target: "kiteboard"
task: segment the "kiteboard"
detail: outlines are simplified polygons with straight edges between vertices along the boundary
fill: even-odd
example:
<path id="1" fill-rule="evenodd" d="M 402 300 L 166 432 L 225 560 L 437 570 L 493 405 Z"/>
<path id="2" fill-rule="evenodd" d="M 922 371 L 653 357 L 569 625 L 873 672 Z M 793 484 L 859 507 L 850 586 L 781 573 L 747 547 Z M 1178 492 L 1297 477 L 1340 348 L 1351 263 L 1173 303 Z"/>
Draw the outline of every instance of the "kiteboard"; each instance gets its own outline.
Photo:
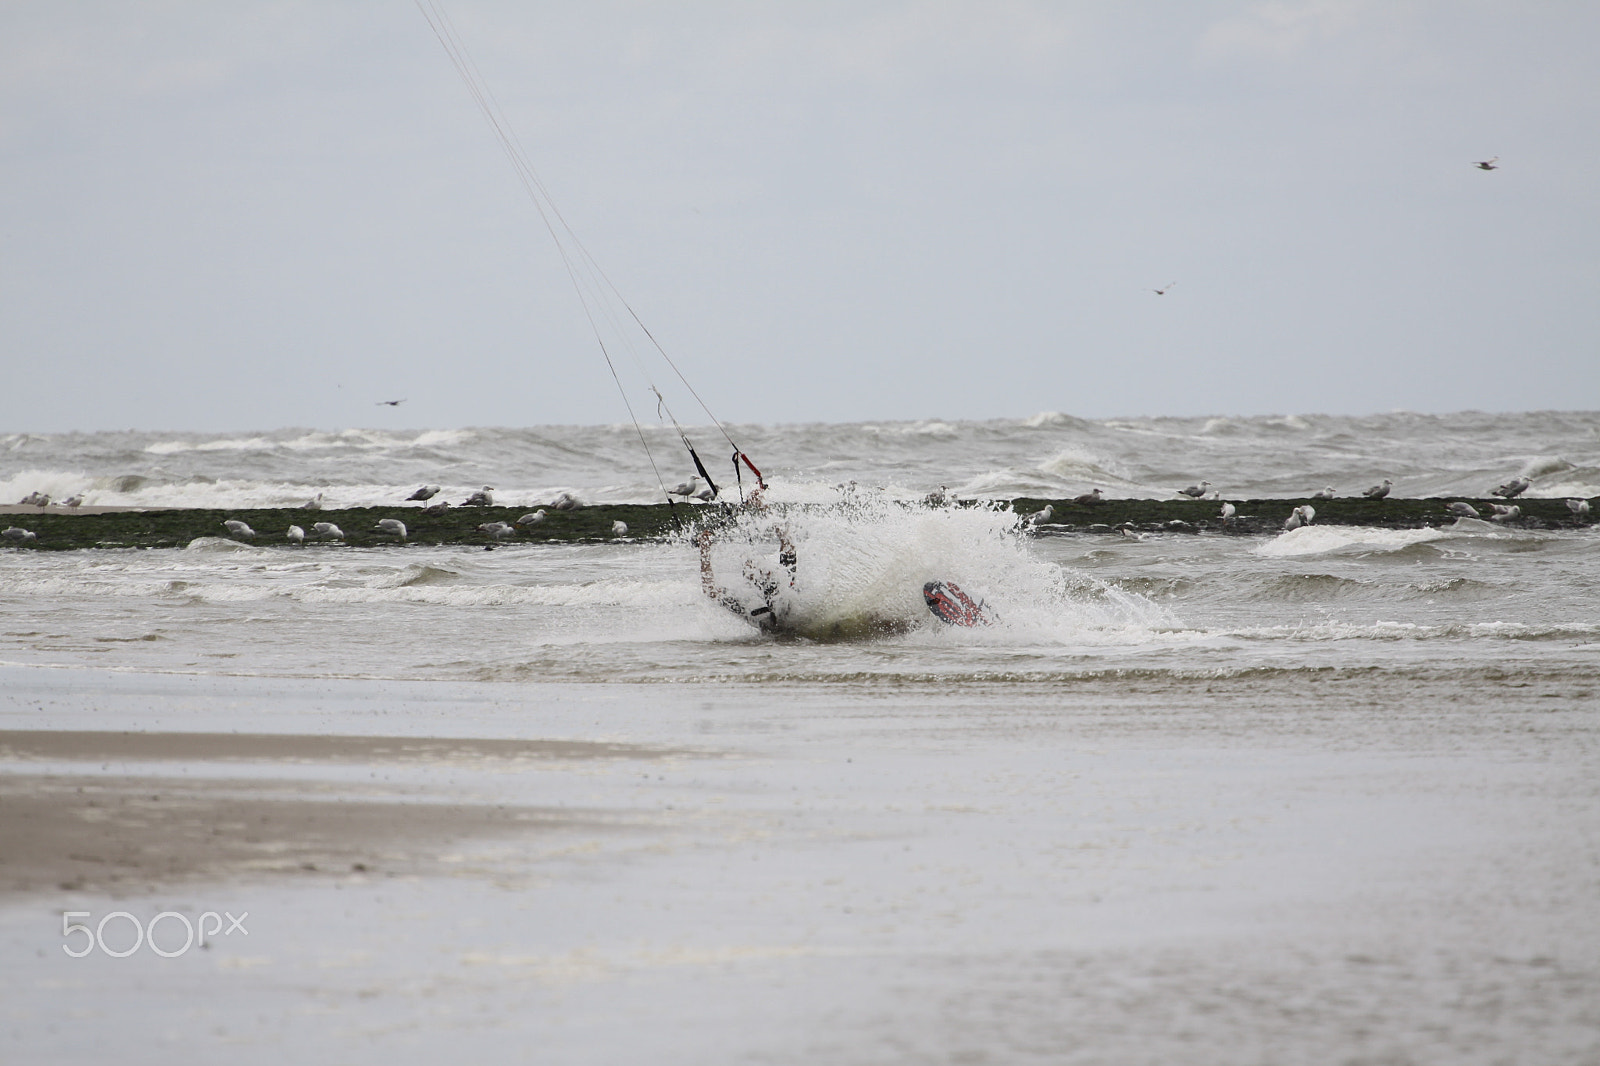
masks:
<path id="1" fill-rule="evenodd" d="M 969 627 L 981 624 L 988 625 L 993 621 L 990 612 L 982 601 L 975 601 L 952 582 L 930 581 L 924 585 L 924 597 L 930 611 L 943 622 L 952 625 Z"/>

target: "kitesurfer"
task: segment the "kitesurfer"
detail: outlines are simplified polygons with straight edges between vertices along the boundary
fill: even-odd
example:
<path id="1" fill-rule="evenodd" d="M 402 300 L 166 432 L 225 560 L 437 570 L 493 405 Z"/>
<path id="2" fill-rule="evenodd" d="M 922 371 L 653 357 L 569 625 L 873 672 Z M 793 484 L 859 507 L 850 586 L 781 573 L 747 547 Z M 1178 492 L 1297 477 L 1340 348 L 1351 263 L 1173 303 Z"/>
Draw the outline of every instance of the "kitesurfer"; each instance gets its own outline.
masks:
<path id="1" fill-rule="evenodd" d="M 716 581 L 711 558 L 712 531 L 703 527 L 696 536 L 700 554 L 702 589 L 706 596 L 726 609 L 747 618 L 765 630 L 779 628 L 787 612 L 787 606 L 779 597 L 782 586 L 781 578 L 752 559 L 747 559 L 742 569 L 743 577 L 760 596 L 762 605 L 751 608 Z M 788 573 L 788 587 L 793 589 L 797 575 L 797 553 L 785 529 L 779 526 L 773 528 L 779 543 L 778 563 Z"/>

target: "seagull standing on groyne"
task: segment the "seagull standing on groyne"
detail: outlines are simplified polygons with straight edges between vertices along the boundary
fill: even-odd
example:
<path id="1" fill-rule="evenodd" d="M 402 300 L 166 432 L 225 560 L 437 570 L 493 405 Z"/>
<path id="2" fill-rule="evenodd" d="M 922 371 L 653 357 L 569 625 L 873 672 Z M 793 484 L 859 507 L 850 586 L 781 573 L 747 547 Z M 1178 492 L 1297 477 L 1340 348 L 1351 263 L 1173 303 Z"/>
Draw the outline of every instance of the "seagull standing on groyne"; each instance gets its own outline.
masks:
<path id="1" fill-rule="evenodd" d="M 407 528 L 402 521 L 392 518 L 384 518 L 379 521 L 374 528 L 374 532 L 379 532 L 390 535 L 397 536 L 401 541 L 405 541 L 407 537 Z"/>
<path id="2" fill-rule="evenodd" d="M 1490 490 L 1490 495 L 1511 499 L 1524 493 L 1532 484 L 1531 479 L 1522 476 L 1518 476 L 1505 483 Z"/>

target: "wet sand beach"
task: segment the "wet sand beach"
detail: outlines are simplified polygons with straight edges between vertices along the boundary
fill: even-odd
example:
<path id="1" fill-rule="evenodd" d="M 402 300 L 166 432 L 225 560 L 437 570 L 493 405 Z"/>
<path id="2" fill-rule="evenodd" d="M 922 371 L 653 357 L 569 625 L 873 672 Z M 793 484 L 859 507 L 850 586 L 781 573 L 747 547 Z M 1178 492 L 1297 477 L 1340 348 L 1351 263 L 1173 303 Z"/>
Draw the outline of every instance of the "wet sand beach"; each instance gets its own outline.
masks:
<path id="1" fill-rule="evenodd" d="M 1516 673 L 1476 688 L 1427 670 L 1331 672 L 1307 688 L 1303 674 L 976 685 L 519 685 L 196 676 L 0 667 L 0 925 L 6 1062 L 364 1060 L 415 1062 L 537 1048 L 537 1062 L 1588 1062 L 1600 1047 L 1600 904 L 1600 750 L 1591 728 L 1600 675 Z M 248 911 L 247 932 L 177 956 L 66 957 L 62 911 L 136 915 Z M 124 948 L 132 933 L 120 918 L 105 935 Z"/>

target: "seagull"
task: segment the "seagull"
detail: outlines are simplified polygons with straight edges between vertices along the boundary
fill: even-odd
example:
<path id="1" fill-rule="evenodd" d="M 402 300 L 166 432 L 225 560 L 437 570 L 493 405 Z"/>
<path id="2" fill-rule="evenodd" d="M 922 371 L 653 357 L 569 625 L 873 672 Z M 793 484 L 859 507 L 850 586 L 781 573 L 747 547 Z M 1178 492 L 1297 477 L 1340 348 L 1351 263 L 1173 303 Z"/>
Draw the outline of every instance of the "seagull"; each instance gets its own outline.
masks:
<path id="1" fill-rule="evenodd" d="M 1151 290 L 1158 295 L 1165 295 L 1176 283 L 1175 281 L 1168 283 L 1164 287 Z"/>
<path id="2" fill-rule="evenodd" d="M 0 531 L 0 535 L 13 542 L 20 544 L 37 539 L 37 534 L 24 528 L 12 526 Z"/>
<path id="3" fill-rule="evenodd" d="M 1497 169 L 1496 163 L 1499 157 L 1495 156 L 1485 161 L 1477 161 L 1471 164 L 1482 170 L 1489 171 Z"/>
<path id="4" fill-rule="evenodd" d="M 1044 508 L 1027 516 L 1023 521 L 1026 526 L 1034 527 L 1049 522 L 1053 514 L 1053 505 L 1047 504 Z"/>
<path id="5" fill-rule="evenodd" d="M 1490 494 L 1508 499 L 1514 498 L 1527 490 L 1531 485 L 1531 479 L 1519 476 L 1513 478 L 1508 482 L 1490 490 Z"/>
<path id="6" fill-rule="evenodd" d="M 1199 499 L 1205 496 L 1210 489 L 1211 483 L 1203 480 L 1197 485 L 1192 485 L 1186 488 L 1178 490 L 1178 493 L 1194 499 Z"/>
<path id="7" fill-rule="evenodd" d="M 1497 513 L 1491 516 L 1489 521 L 1502 522 L 1519 519 L 1521 515 L 1520 506 L 1514 505 L 1492 504 Z"/>
<path id="8" fill-rule="evenodd" d="M 1119 534 L 1123 537 L 1128 539 L 1141 540 L 1145 539 L 1145 535 L 1135 531 L 1129 524 L 1125 523 L 1117 527 Z"/>
<path id="9" fill-rule="evenodd" d="M 39 507 L 42 510 L 51 503 L 51 497 L 35 490 L 26 497 L 19 501 L 19 505 L 31 505 Z"/>
<path id="10" fill-rule="evenodd" d="M 83 494 L 76 494 L 62 501 L 62 505 L 69 508 L 78 508 L 83 504 L 84 500 Z"/>
<path id="11" fill-rule="evenodd" d="M 402 541 L 406 540 L 407 528 L 402 521 L 392 518 L 385 518 L 378 521 L 373 531 L 396 536 Z"/>
<path id="12" fill-rule="evenodd" d="M 628 531 L 628 527 L 625 522 L 617 520 L 612 523 L 611 532 L 614 537 L 622 537 L 627 535 Z"/>
<path id="13" fill-rule="evenodd" d="M 427 501 L 442 490 L 440 485 L 424 485 L 418 489 L 406 498 L 407 502 L 412 501 Z"/>
<path id="14" fill-rule="evenodd" d="M 1236 513 L 1236 508 L 1231 502 L 1223 502 L 1220 512 L 1220 516 L 1224 524 L 1228 524 L 1232 520 Z"/>
<path id="15" fill-rule="evenodd" d="M 1080 505 L 1091 506 L 1097 505 L 1104 502 L 1102 489 L 1096 487 L 1092 492 L 1075 497 L 1073 502 Z"/>
<path id="16" fill-rule="evenodd" d="M 1476 518 L 1480 517 L 1480 512 L 1469 503 L 1462 501 L 1455 501 L 1447 504 L 1447 509 L 1458 516 Z"/>
<path id="17" fill-rule="evenodd" d="M 319 510 L 323 509 L 323 493 L 319 492 L 316 497 L 308 501 L 304 504 L 302 509 Z"/>
<path id="18" fill-rule="evenodd" d="M 344 535 L 341 529 L 336 524 L 329 522 L 319 522 L 314 524 L 313 529 L 320 537 L 327 539 L 343 539 Z"/>
<path id="19" fill-rule="evenodd" d="M 507 535 L 516 533 L 514 527 L 502 521 L 481 524 L 477 527 L 478 531 L 488 534 L 498 540 Z"/>
<path id="20" fill-rule="evenodd" d="M 715 498 L 718 493 L 708 485 L 695 494 L 694 498 L 704 502 L 708 502 Z"/>
<path id="21" fill-rule="evenodd" d="M 700 479 L 696 476 L 692 476 L 685 482 L 681 483 L 667 491 L 670 496 L 693 497 L 699 489 Z"/>
<path id="22" fill-rule="evenodd" d="M 1363 491 L 1363 496 L 1376 500 L 1380 500 L 1386 497 L 1389 493 L 1392 487 L 1392 481 L 1386 477 L 1381 484 L 1373 486 Z"/>
<path id="23" fill-rule="evenodd" d="M 1331 500 L 1336 498 L 1335 490 L 1332 486 L 1328 486 L 1318 492 L 1311 495 L 1310 499 L 1322 501 Z"/>
<path id="24" fill-rule="evenodd" d="M 1305 512 L 1310 509 L 1306 507 L 1296 507 L 1284 522 L 1283 527 L 1285 531 L 1291 531 L 1309 525 L 1314 517 L 1314 510 L 1309 516 Z"/>
<path id="25" fill-rule="evenodd" d="M 546 517 L 546 512 L 542 509 L 526 514 L 517 519 L 515 523 L 516 526 L 522 526 L 542 523 Z"/>
<path id="26" fill-rule="evenodd" d="M 1576 515 L 1583 515 L 1590 513 L 1590 503 L 1585 499 L 1570 498 L 1565 500 L 1566 506 Z"/>
<path id="27" fill-rule="evenodd" d="M 1312 524 L 1316 514 L 1315 510 L 1310 504 L 1303 505 L 1298 508 L 1306 525 Z"/>
<path id="28" fill-rule="evenodd" d="M 444 513 L 451 506 L 447 501 L 441 500 L 422 509 L 422 514 L 438 516 Z"/>
<path id="29" fill-rule="evenodd" d="M 473 493 L 461 506 L 474 506 L 493 507 L 493 488 L 485 485 L 482 490 Z"/>
<path id="30" fill-rule="evenodd" d="M 292 524 L 288 528 L 286 536 L 291 543 L 298 544 L 304 543 L 305 535 L 305 531 L 301 526 Z"/>
<path id="31" fill-rule="evenodd" d="M 578 509 L 581 505 L 576 497 L 569 493 L 563 492 L 553 502 L 551 506 L 559 510 L 573 510 Z"/>
<path id="32" fill-rule="evenodd" d="M 402 399 L 394 400 L 379 401 L 374 405 L 396 407 L 407 401 L 403 397 Z"/>
<path id="33" fill-rule="evenodd" d="M 253 537 L 256 535 L 252 528 L 246 523 L 240 520 L 227 520 L 222 523 L 228 530 L 231 535 L 242 537 Z"/>

